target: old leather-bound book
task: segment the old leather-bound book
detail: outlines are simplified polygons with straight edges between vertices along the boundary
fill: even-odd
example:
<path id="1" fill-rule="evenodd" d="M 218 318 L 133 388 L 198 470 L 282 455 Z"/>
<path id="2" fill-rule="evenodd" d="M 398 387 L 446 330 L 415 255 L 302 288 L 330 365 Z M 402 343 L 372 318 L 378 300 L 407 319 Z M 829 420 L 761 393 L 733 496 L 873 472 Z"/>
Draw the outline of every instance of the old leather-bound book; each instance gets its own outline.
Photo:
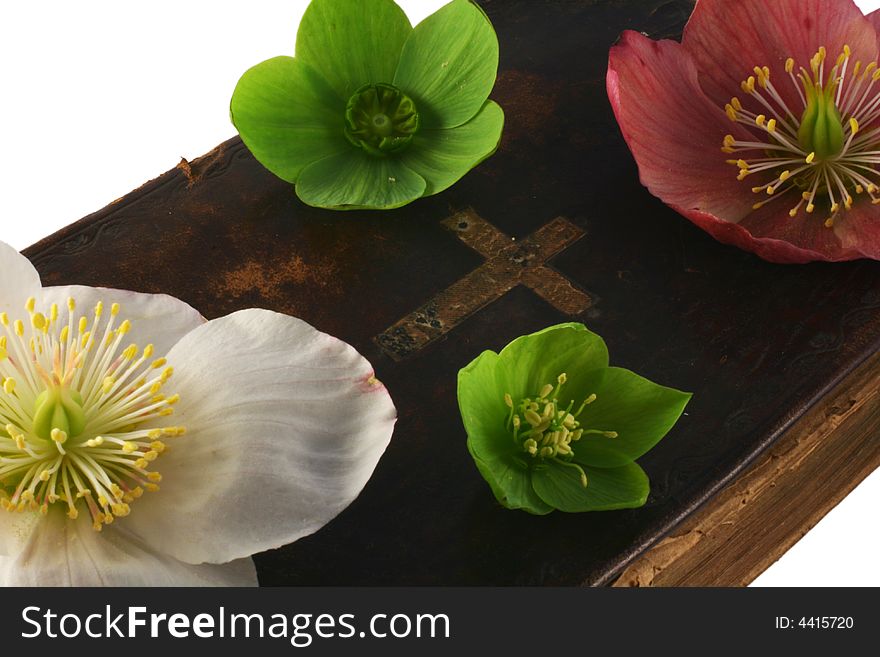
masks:
<path id="1" fill-rule="evenodd" d="M 290 186 L 267 172 L 235 138 L 195 162 L 188 162 L 27 250 L 46 284 L 85 284 L 173 294 L 212 317 L 259 305 L 297 316 L 353 344 L 371 361 L 399 407 L 400 419 L 391 445 L 359 500 L 313 537 L 256 557 L 261 583 L 276 585 L 538 584 L 543 585 L 745 583 L 879 463 L 876 367 L 864 365 L 880 345 L 880 263 L 778 266 L 717 242 L 656 200 L 640 185 L 635 165 L 615 124 L 604 87 L 608 50 L 623 29 L 638 29 L 656 38 L 677 36 L 693 6 L 686 0 L 483 0 L 502 42 L 501 72 L 493 96 L 506 111 L 507 127 L 499 152 L 444 194 L 389 212 L 336 213 L 303 206 Z M 469 457 L 456 400 L 456 373 L 484 349 L 499 349 L 515 337 L 564 321 L 581 321 L 606 339 L 615 365 L 628 367 L 657 382 L 696 393 L 685 415 L 662 443 L 640 461 L 652 480 L 652 494 L 644 509 L 538 517 L 501 508 Z"/>

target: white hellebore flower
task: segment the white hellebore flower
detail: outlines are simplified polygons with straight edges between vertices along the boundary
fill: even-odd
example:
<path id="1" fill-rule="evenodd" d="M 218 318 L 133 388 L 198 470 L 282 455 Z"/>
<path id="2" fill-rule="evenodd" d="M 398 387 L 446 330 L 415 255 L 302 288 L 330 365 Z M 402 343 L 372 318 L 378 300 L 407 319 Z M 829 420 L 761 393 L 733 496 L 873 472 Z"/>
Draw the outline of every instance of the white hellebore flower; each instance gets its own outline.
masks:
<path id="1" fill-rule="evenodd" d="M 369 363 L 350 346 L 294 318 L 265 310 L 246 310 L 209 322 L 187 304 L 170 296 L 76 286 L 41 288 L 38 274 L 26 258 L 0 242 L 0 505 L 0 583 L 11 585 L 255 585 L 257 581 L 251 554 L 290 543 L 319 529 L 351 503 L 369 479 L 390 440 L 397 413 L 386 389 L 375 379 Z"/>

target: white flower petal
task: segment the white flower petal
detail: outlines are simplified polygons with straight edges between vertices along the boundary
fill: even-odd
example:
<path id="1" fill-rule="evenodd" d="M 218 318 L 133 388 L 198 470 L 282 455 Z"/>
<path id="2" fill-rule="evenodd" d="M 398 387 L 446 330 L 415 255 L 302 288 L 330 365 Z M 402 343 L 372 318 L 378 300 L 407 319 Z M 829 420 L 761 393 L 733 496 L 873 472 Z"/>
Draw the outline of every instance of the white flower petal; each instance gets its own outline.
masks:
<path id="1" fill-rule="evenodd" d="M 221 565 L 193 565 L 183 563 L 167 555 L 154 552 L 116 526 L 106 526 L 100 533 L 94 530 L 86 519 L 71 521 L 60 511 L 54 510 L 39 522 L 22 550 L 12 557 L 0 557 L 0 585 L 11 586 L 256 586 L 258 581 L 252 559 L 244 559 Z"/>
<path id="2" fill-rule="evenodd" d="M 34 513 L 16 513 L 0 510 L 0 556 L 10 556 L 16 554 L 27 542 L 33 528 L 37 523 L 40 516 Z"/>
<path id="3" fill-rule="evenodd" d="M 98 302 L 103 302 L 106 314 L 110 312 L 110 306 L 114 303 L 119 303 L 121 308 L 117 325 L 126 319 L 130 320 L 132 327 L 125 342 L 137 344 L 141 349 L 148 344 L 154 344 L 156 357 L 164 356 L 184 335 L 205 322 L 201 314 L 186 303 L 174 297 L 162 294 L 150 294 L 114 289 L 79 286 L 44 287 L 38 310 L 46 311 L 52 303 L 58 303 L 60 323 L 66 324 L 68 315 L 67 302 L 70 297 L 76 300 L 75 317 L 85 316 L 91 321 L 94 315 L 94 309 Z"/>
<path id="4" fill-rule="evenodd" d="M 23 256 L 10 246 L 0 241 L 0 312 L 7 312 L 12 318 L 26 313 L 24 306 L 29 297 L 38 296 L 41 287 L 39 275 L 28 259 Z"/>
<path id="5" fill-rule="evenodd" d="M 263 310 L 246 310 L 208 323 L 186 335 L 167 356 L 177 372 L 169 385 L 182 396 L 175 422 L 188 427 L 186 436 L 168 439 L 169 450 L 154 465 L 163 475 L 162 489 L 136 501 L 124 522 L 149 544 L 189 563 L 221 562 L 284 545 L 316 531 L 353 501 L 370 477 L 391 436 L 397 413 L 386 389 L 374 378 L 371 366 L 354 348 L 292 317 Z"/>

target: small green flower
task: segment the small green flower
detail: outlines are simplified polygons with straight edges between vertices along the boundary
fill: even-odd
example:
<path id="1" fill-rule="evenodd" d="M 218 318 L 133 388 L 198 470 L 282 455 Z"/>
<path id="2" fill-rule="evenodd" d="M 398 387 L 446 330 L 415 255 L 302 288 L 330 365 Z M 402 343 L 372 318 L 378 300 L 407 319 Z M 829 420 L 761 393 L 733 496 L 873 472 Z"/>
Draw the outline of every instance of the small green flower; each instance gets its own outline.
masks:
<path id="1" fill-rule="evenodd" d="M 554 511 L 577 512 L 642 507 L 649 493 L 648 477 L 634 461 L 653 447 L 675 425 L 692 395 L 661 386 L 624 369 L 610 367 L 605 342 L 581 324 L 567 322 L 515 340 L 498 354 L 487 350 L 458 374 L 458 399 L 472 457 L 500 503 L 506 507 L 541 515 Z"/>
<path id="2" fill-rule="evenodd" d="M 231 101 L 232 120 L 246 145 L 260 162 L 277 176 L 296 185 L 297 196 L 311 206 L 336 209 L 392 209 L 445 190 L 497 150 L 504 122 L 502 108 L 487 99 L 495 83 L 499 54 L 498 39 L 486 14 L 470 0 L 454 0 L 413 28 L 405 14 L 392 0 L 312 0 L 297 31 L 296 57 L 276 57 L 249 69 L 239 81 Z"/>

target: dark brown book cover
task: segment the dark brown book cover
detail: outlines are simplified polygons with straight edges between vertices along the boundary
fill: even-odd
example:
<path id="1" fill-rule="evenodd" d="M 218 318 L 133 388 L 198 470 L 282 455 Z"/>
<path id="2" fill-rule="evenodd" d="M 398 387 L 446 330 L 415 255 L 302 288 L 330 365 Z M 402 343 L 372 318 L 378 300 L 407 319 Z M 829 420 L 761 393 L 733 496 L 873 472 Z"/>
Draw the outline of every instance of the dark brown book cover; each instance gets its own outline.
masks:
<path id="1" fill-rule="evenodd" d="M 398 406 L 400 418 L 392 443 L 360 499 L 318 534 L 256 558 L 261 582 L 268 585 L 603 584 L 772 445 L 785 429 L 880 346 L 880 264 L 873 262 L 779 266 L 720 244 L 654 199 L 639 183 L 636 168 L 613 119 L 604 86 L 608 50 L 623 29 L 635 29 L 660 38 L 678 34 L 693 5 L 685 0 L 484 0 L 502 44 L 501 73 L 493 96 L 505 109 L 508 124 L 500 151 L 449 191 L 393 212 L 334 213 L 302 206 L 291 187 L 263 169 L 236 138 L 196 162 L 187 163 L 27 250 L 47 285 L 79 283 L 173 294 L 213 318 L 245 307 L 262 306 L 295 315 L 355 345 L 373 364 Z M 484 349 L 499 349 L 515 337 L 568 320 L 580 321 L 607 339 L 614 365 L 628 367 L 660 383 L 696 392 L 686 414 L 662 443 L 640 461 L 652 480 L 652 495 L 644 509 L 617 512 L 539 517 L 501 509 L 469 457 L 456 402 L 456 373 Z"/>

